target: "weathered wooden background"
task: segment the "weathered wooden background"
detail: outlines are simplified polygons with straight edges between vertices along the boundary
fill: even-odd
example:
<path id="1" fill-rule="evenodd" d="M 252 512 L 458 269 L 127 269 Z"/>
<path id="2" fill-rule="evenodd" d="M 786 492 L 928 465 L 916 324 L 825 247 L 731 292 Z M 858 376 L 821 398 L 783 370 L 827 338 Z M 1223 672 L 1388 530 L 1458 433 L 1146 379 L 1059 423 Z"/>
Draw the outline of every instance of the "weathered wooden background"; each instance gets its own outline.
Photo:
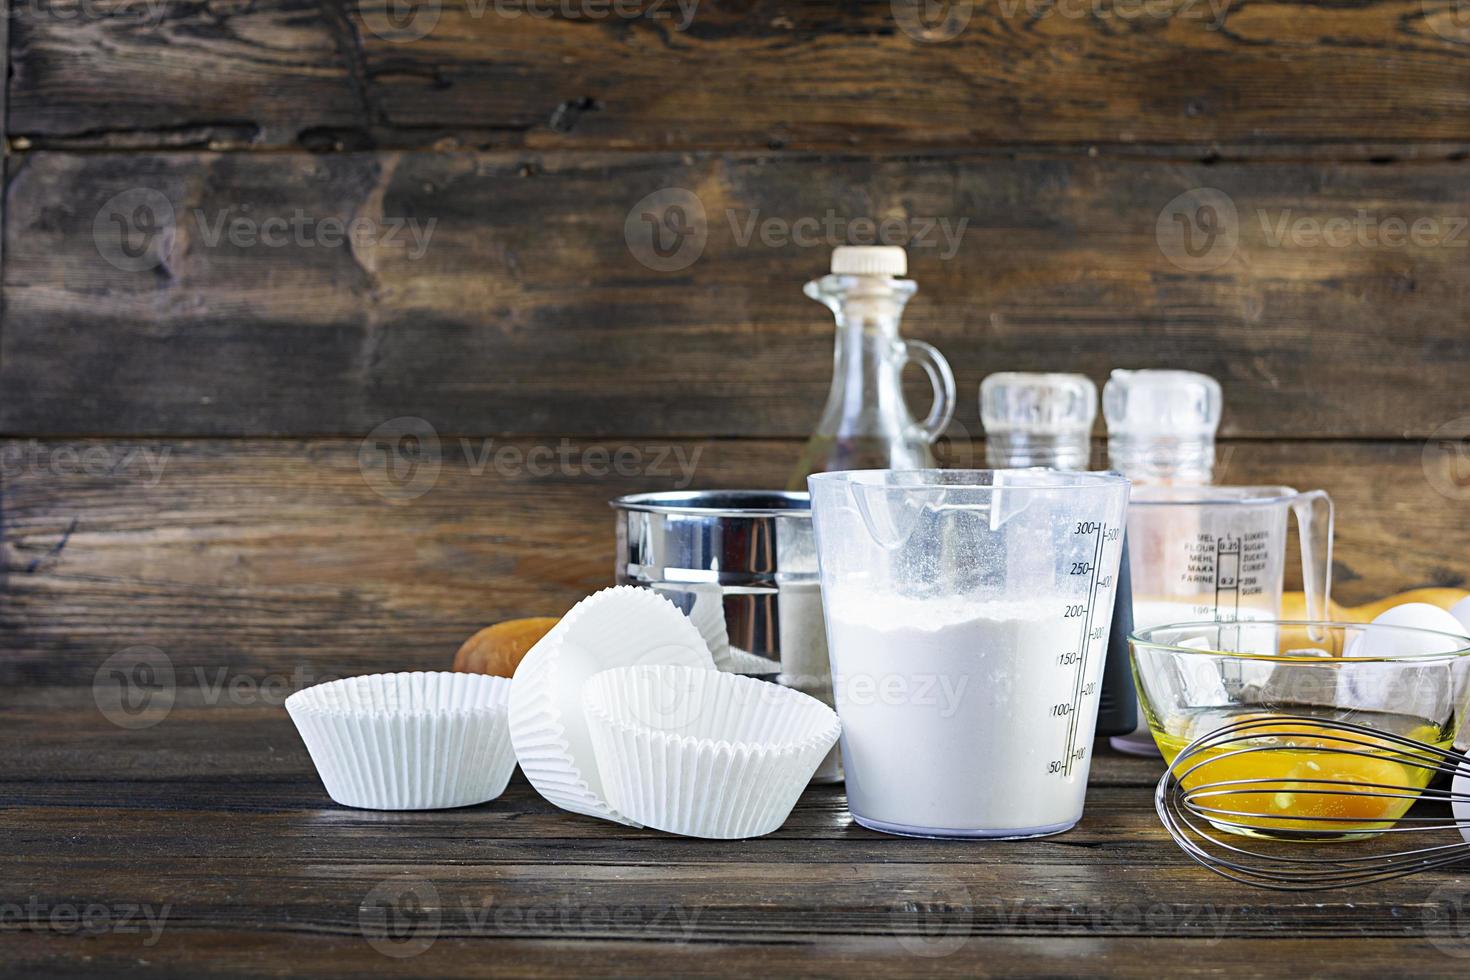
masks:
<path id="1" fill-rule="evenodd" d="M 1224 479 L 1327 488 L 1339 502 L 1338 597 L 1352 603 L 1411 586 L 1464 583 L 1470 567 L 1470 229 L 1470 8 L 1455 0 L 1326 2 L 988 0 L 919 12 L 903 3 L 548 4 L 425 0 L 407 11 L 375 0 L 37 0 L 16 4 L 10 23 L 0 378 L 4 587 L 0 594 L 0 697 L 14 703 L 67 698 L 111 652 L 144 643 L 185 664 L 264 672 L 308 662 L 327 670 L 445 663 L 464 634 L 499 616 L 558 612 L 611 577 L 610 496 L 640 488 L 778 485 L 819 409 L 830 373 L 831 320 L 799 291 L 839 241 L 780 238 L 797 219 L 929 221 L 963 234 L 910 252 L 920 289 L 905 329 L 940 346 L 956 366 L 962 397 L 948 459 L 980 459 L 975 389 L 990 371 L 1166 366 L 1207 370 L 1225 384 Z M 636 210 L 654 192 L 690 194 L 706 212 L 703 251 L 682 269 L 650 268 Z M 386 241 L 328 242 L 322 221 L 401 230 Z M 228 233 L 228 222 L 264 235 L 272 219 L 308 230 L 282 243 Z M 420 470 L 401 452 L 387 473 L 380 445 L 421 450 Z M 1211 239 L 1202 203 L 1227 224 Z"/>
<path id="2" fill-rule="evenodd" d="M 689 841 L 557 813 L 520 780 L 493 805 L 427 814 L 373 814 L 329 805 L 279 702 L 292 689 L 342 672 L 447 666 L 460 640 L 486 621 L 559 611 L 612 579 L 611 496 L 640 489 L 780 485 L 817 415 L 830 377 L 831 319 L 800 290 L 865 223 L 909 221 L 914 299 L 906 333 L 936 343 L 956 365 L 962 402 L 944 454 L 956 465 L 983 459 L 975 395 L 982 376 L 1003 369 L 1197 368 L 1223 381 L 1222 479 L 1326 488 L 1338 501 L 1337 597 L 1349 604 L 1470 574 L 1470 0 L 960 0 L 948 3 L 623 0 L 14 0 L 8 27 L 0 345 L 0 964 L 17 972 L 450 974 L 811 975 L 1117 972 L 1463 976 L 1469 880 L 1450 872 L 1306 900 L 1236 886 L 1187 864 L 1150 809 L 1159 763 L 1101 752 L 1080 828 L 1055 840 L 968 845 L 884 837 L 851 825 L 838 788 L 810 791 L 781 832 L 754 842 Z M 434 953 L 415 961 L 373 942 L 363 912 L 406 873 L 438 884 Z M 114 930 L 92 936 L 9 913 L 37 901 L 46 909 L 164 905 L 174 911 L 162 943 Z M 162 724 L 136 727 L 92 687 L 113 662 L 171 665 Z M 555 920 L 567 907 L 632 911 L 634 924 Z M 525 913 L 508 928 L 467 930 L 458 911 Z M 703 914 L 688 930 L 661 924 L 670 907 Z"/>

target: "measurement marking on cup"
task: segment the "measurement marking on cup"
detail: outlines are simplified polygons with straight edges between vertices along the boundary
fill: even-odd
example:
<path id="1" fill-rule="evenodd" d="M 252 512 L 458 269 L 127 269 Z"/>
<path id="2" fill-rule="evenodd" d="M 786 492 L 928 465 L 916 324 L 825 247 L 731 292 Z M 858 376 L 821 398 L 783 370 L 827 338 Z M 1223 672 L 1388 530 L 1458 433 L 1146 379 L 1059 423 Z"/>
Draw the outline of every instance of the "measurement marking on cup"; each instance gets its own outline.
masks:
<path id="1" fill-rule="evenodd" d="M 1076 740 L 1080 703 L 1083 695 L 1087 668 L 1092 642 L 1092 626 L 1099 583 L 1099 571 L 1107 532 L 1106 526 L 1099 522 L 1079 522 L 1076 534 L 1095 533 L 1094 553 L 1089 566 L 1088 598 L 1084 608 L 1069 604 L 1065 612 L 1069 616 L 1076 615 L 1073 610 L 1082 613 L 1083 621 L 1079 641 L 1080 654 L 1076 659 L 1077 664 L 1071 702 L 1064 714 L 1068 719 L 1065 752 L 1061 770 L 1062 775 L 1069 777 L 1077 757 Z"/>
<path id="2" fill-rule="evenodd" d="M 1215 620 L 1234 622 L 1239 621 L 1240 587 L 1240 579 L 1242 559 L 1242 544 L 1240 538 L 1226 535 L 1216 538 L 1215 579 Z M 1226 591 L 1232 593 L 1232 601 L 1228 618 L 1221 615 L 1224 608 L 1222 596 Z M 1233 559 L 1233 571 L 1227 571 L 1227 559 Z"/>

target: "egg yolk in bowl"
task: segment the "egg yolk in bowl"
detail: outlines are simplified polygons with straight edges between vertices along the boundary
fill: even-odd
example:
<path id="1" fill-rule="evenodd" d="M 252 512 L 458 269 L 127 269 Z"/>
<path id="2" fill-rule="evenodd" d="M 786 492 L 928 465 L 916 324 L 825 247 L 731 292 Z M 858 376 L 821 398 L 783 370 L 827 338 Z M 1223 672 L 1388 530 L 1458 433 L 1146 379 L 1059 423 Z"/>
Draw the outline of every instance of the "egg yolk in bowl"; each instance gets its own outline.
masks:
<path id="1" fill-rule="evenodd" d="M 1430 755 L 1418 756 L 1391 740 L 1329 729 L 1306 720 L 1251 726 L 1191 756 L 1179 777 L 1192 807 L 1221 829 L 1252 835 L 1302 839 L 1347 839 L 1390 829 L 1411 807 L 1436 770 Z M 1157 737 L 1166 760 L 1171 763 L 1191 740 L 1165 735 Z M 1408 736 L 1432 745 L 1438 743 L 1427 725 Z M 1232 722 L 1250 721 L 1252 716 L 1237 716 Z"/>

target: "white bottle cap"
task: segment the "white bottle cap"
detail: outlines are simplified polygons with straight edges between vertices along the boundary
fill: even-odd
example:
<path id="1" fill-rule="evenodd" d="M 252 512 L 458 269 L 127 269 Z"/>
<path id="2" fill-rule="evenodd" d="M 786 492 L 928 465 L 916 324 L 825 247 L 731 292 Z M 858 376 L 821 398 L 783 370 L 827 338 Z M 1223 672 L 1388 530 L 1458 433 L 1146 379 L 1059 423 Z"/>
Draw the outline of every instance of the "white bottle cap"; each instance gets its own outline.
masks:
<path id="1" fill-rule="evenodd" d="M 831 274 L 891 276 L 904 276 L 907 271 L 906 251 L 901 247 L 893 246 L 841 246 L 834 249 L 831 258 Z"/>
<path id="2" fill-rule="evenodd" d="M 1102 402 L 1108 430 L 1109 466 L 1138 483 L 1184 485 L 1199 485 L 1213 482 L 1215 435 L 1223 413 L 1221 385 L 1212 377 L 1194 372 L 1171 370 L 1114 370 L 1104 388 Z"/>
<path id="3" fill-rule="evenodd" d="M 980 411 L 986 434 L 987 465 L 998 468 L 1041 466 L 1073 470 L 1087 469 L 1091 454 L 1090 432 L 1096 416 L 1097 388 L 1088 377 L 1076 374 L 1005 372 L 986 376 L 980 387 Z"/>
<path id="4" fill-rule="evenodd" d="M 1193 437 L 1213 437 L 1221 420 L 1222 404 L 1221 386 L 1214 378 L 1196 372 L 1173 370 L 1114 370 L 1104 388 L 1103 408 L 1110 435 Z"/>
<path id="5" fill-rule="evenodd" d="M 1096 416 L 1097 390 L 1092 380 L 1080 374 L 1003 372 L 989 375 L 982 382 L 980 390 L 980 409 L 982 421 L 988 434 L 1012 431 L 1021 431 L 1039 434 L 1090 433 Z"/>

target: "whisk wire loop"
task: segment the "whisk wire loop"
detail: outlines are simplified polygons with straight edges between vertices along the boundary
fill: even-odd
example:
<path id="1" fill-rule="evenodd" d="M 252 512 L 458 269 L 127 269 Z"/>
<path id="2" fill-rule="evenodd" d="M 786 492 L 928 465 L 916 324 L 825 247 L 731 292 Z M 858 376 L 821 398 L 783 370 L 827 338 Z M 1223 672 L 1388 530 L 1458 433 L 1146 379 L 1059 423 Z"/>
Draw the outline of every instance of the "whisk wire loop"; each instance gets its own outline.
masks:
<path id="1" fill-rule="evenodd" d="M 1470 776 L 1470 759 L 1460 752 L 1343 720 L 1267 714 L 1235 722 L 1197 738 L 1179 753 L 1155 789 L 1155 807 L 1168 833 L 1193 861 L 1227 878 L 1268 889 L 1302 891 L 1379 882 L 1470 860 L 1470 823 L 1440 812 L 1393 813 L 1389 810 L 1470 805 L 1470 793 L 1425 785 L 1437 777 Z M 1403 782 L 1382 782 L 1393 770 L 1383 767 L 1374 779 L 1333 776 L 1337 757 L 1356 757 L 1399 766 L 1405 775 Z M 1275 764 L 1292 766 L 1284 774 L 1210 780 L 1210 767 L 1233 769 L 1260 760 L 1269 768 L 1273 753 L 1289 753 Z M 1405 841 L 1410 833 L 1429 837 L 1417 846 L 1361 853 L 1352 842 L 1374 837 L 1386 842 Z M 1371 800 L 1376 813 L 1353 813 Z M 1245 809 L 1259 797 L 1265 805 L 1261 810 Z"/>

